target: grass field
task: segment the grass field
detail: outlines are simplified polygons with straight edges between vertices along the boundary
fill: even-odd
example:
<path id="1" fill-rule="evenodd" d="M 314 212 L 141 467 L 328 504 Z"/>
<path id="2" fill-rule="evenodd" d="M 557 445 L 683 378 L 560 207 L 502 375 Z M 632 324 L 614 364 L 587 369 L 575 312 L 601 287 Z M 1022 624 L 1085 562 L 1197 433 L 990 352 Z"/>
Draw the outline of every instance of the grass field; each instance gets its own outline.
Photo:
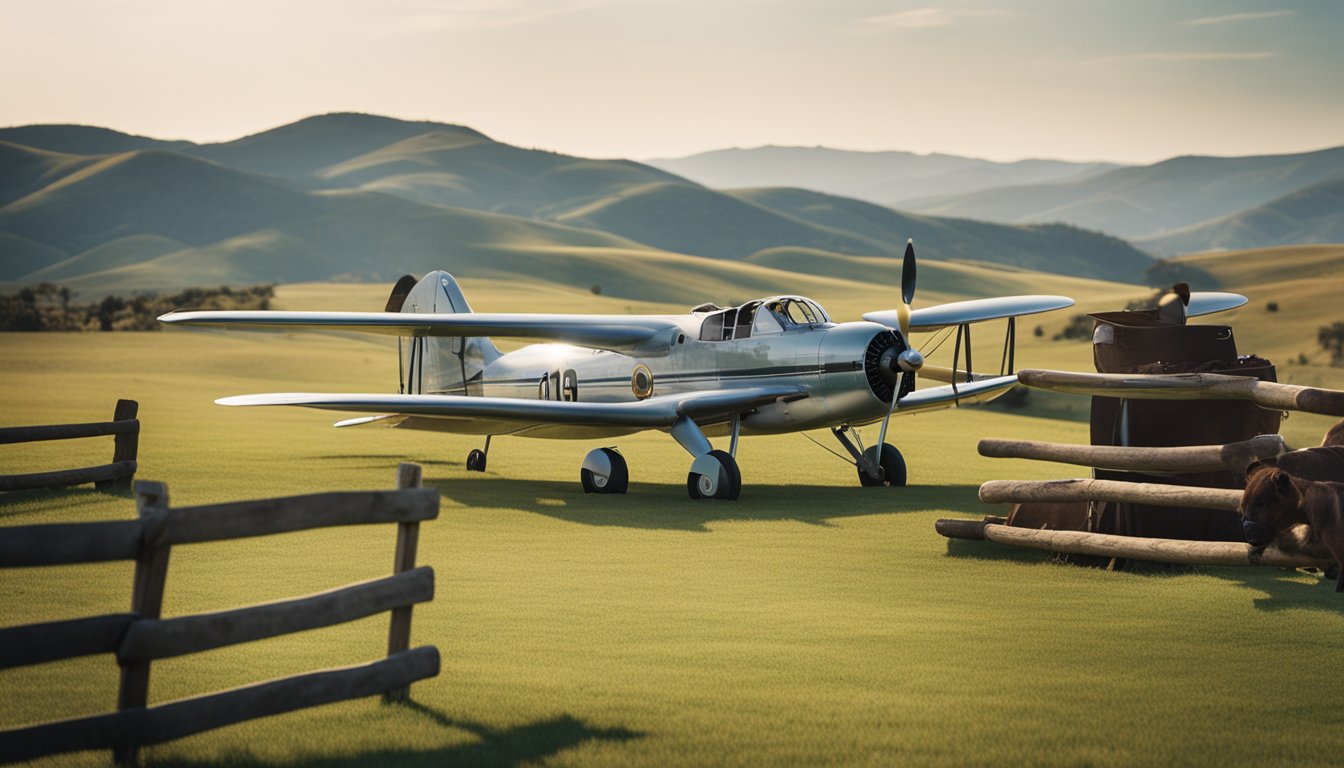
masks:
<path id="1" fill-rule="evenodd" d="M 332 431 L 335 415 L 288 409 L 225 410 L 209 403 L 220 395 L 287 390 L 384 391 L 396 385 L 392 342 L 331 335 L 167 332 L 112 334 L 4 334 L 0 424 L 104 420 L 119 396 L 141 401 L 141 478 L 168 481 L 174 503 L 185 504 L 324 490 L 390 487 L 397 461 L 418 461 L 442 496 L 442 515 L 423 529 L 419 560 L 436 568 L 438 597 L 416 610 L 412 644 L 438 645 L 444 660 L 441 676 L 413 687 L 413 706 L 356 701 L 236 726 L 146 750 L 149 765 L 753 765 L 762 763 L 972 765 L 1195 765 L 1321 763 L 1344 748 L 1344 730 L 1331 702 L 1344 693 L 1341 596 L 1314 577 L 1276 570 L 1214 569 L 1143 575 L 1064 567 L 989 544 L 945 541 L 932 531 L 935 518 L 991 513 L 975 499 L 976 486 L 987 479 L 1069 477 L 1067 467 L 980 458 L 973 447 L 983 435 L 1086 442 L 1085 422 L 966 408 L 894 420 L 894 442 L 907 454 L 913 486 L 903 489 L 860 489 L 851 468 L 796 435 L 745 440 L 739 454 L 746 489 L 738 503 L 690 503 L 683 488 L 689 457 L 663 434 L 620 439 L 633 479 L 626 497 L 584 496 L 576 471 L 589 442 L 496 440 L 485 476 L 466 474 L 462 462 L 474 439 L 376 429 Z M 384 525 L 177 548 L 173 553 L 164 614 L 177 615 L 303 594 L 390 572 L 394 533 Z M 385 652 L 386 617 L 154 664 L 151 703 L 309 670 L 372 660 Z M 0 626 L 122 610 L 129 604 L 130 563 L 3 572 Z M 106 656 L 0 672 L 0 728 L 114 707 L 117 665 Z M 0 496 L 0 525 L 124 518 L 134 515 L 129 498 L 78 490 Z M 509 310 L 528 300 L 539 310 L 672 310 L 560 288 L 535 294 L 485 281 L 468 281 L 466 293 L 480 311 Z M 0 447 L 0 467 L 13 472 L 106 461 L 109 440 Z M 386 286 L 284 287 L 278 301 L 292 308 L 377 308 Z M 1024 335 L 1018 364 L 1089 369 L 1090 347 Z M 1293 417 L 1283 431 L 1297 446 L 1314 443 L 1331 420 Z M 47 764 L 105 765 L 106 754 L 87 753 Z M 836 296 L 822 297 L 842 320 L 858 314 Z M 1283 368 L 1336 382 L 1330 368 Z M 1241 339 L 1270 338 L 1238 324 Z M 1103 309 L 1099 287 L 1085 308 Z"/>

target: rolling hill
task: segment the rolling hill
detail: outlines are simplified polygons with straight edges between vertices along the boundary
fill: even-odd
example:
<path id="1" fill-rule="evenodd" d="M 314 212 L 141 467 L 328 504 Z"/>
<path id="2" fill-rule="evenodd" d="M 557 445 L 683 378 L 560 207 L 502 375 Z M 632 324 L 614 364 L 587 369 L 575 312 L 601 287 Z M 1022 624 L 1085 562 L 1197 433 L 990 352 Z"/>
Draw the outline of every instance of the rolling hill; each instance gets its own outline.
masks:
<path id="1" fill-rule="evenodd" d="M 999 225 L 908 215 L 851 199 L 787 189 L 720 192 L 634 161 L 581 158 L 505 145 L 467 127 L 334 113 L 219 144 L 167 142 L 77 126 L 32 126 L 0 131 L 0 255 L 5 266 L 0 279 L 22 282 L 58 280 L 83 290 L 161 290 L 202 283 L 387 278 L 441 266 L 467 275 L 499 273 L 506 265 L 517 274 L 548 274 L 559 259 L 585 263 L 595 272 L 580 279 L 638 290 L 637 281 L 603 280 L 617 259 L 679 254 L 693 258 L 739 260 L 773 248 L 797 248 L 852 255 L 880 256 L 898 253 L 907 237 L 918 237 L 925 258 L 974 260 L 1112 280 L 1138 280 L 1151 259 L 1120 240 L 1067 227 Z M 99 154 L 93 150 L 126 146 L 135 149 Z"/>
<path id="2" fill-rule="evenodd" d="M 905 238 L 915 238 L 922 254 L 945 260 L 981 261 L 1067 275 L 1085 275 L 1111 280 L 1137 282 L 1153 259 L 1125 241 L 1063 225 L 1007 226 L 968 220 L 914 215 L 856 200 L 796 189 L 769 188 L 731 191 L 734 196 L 821 227 L 863 236 L 888 248 L 902 247 Z"/>
<path id="3" fill-rule="evenodd" d="M 1109 163 L 1077 163 L 1049 160 L 1027 160 L 1005 163 L 937 153 L 924 155 L 895 151 L 866 152 L 817 147 L 766 146 L 757 148 L 716 150 L 679 158 L 650 159 L 646 163 L 713 188 L 766 187 L 795 187 L 877 203 L 898 205 L 904 199 L 934 195 L 960 194 L 993 187 L 1078 179 L 1119 166 Z"/>
<path id="4" fill-rule="evenodd" d="M 1011 223 L 1064 222 L 1129 238 L 1152 239 L 1258 206 L 1323 181 L 1344 176 L 1344 146 L 1309 153 L 1248 157 L 1180 157 L 1148 166 L 1116 169 L 1074 182 L 1011 186 L 965 194 L 902 201 L 904 206 L 923 213 Z"/>
<path id="5" fill-rule="evenodd" d="M 1252 352 L 1272 358 L 1281 368 L 1280 378 L 1300 384 L 1344 388 L 1344 369 L 1327 367 L 1328 356 L 1317 343 L 1316 333 L 1321 326 L 1344 320 L 1344 305 L 1339 298 L 1344 285 L 1344 244 L 1283 246 L 1268 248 L 1193 254 L 1175 259 L 1174 263 L 1197 267 L 1213 275 L 1226 289 L 1242 293 L 1251 299 L 1247 306 L 1216 316 L 1218 322 L 1231 325 L 1236 329 L 1239 350 L 1244 353 Z M 1294 365 L 1293 360 L 1299 355 L 1306 355 L 1310 366 Z M 1291 371 L 1281 371 L 1287 365 L 1295 366 Z"/>
<path id="6" fill-rule="evenodd" d="M 1262 205 L 1216 220 L 1142 242 L 1144 247 L 1159 255 L 1172 255 L 1204 249 L 1235 249 L 1262 248 L 1280 244 L 1333 243 L 1344 242 L 1344 175 L 1331 180 L 1312 185 Z"/>

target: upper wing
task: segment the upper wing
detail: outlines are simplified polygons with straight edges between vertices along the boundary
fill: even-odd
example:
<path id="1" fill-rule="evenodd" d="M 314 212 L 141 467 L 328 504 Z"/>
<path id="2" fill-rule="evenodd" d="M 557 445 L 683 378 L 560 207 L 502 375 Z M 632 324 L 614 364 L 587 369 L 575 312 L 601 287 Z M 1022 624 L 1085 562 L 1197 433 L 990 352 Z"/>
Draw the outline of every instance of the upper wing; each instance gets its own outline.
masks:
<path id="1" fill-rule="evenodd" d="M 805 389 L 795 385 L 774 385 L 657 396 L 640 401 L 615 403 L 526 400 L 513 398 L 435 395 L 280 393 L 235 396 L 216 400 L 218 404 L 232 406 L 289 405 L 341 411 L 370 412 L 408 417 L 442 419 L 465 422 L 462 429 L 449 428 L 444 431 L 480 432 L 469 422 L 488 422 L 493 432 L 515 432 L 541 425 L 643 429 L 670 427 L 683 415 L 704 425 L 719 422 L 784 397 L 805 395 Z M 368 423 L 362 420 L 351 420 L 341 424 Z"/>
<path id="2" fill-rule="evenodd" d="M 365 332 L 399 336 L 522 337 L 551 340 L 604 349 L 628 349 L 664 334 L 670 342 L 681 329 L 672 319 L 657 316 L 473 313 L 430 314 L 385 312 L 255 311 L 178 311 L 159 316 L 159 322 L 176 325 L 255 328 L 298 328 Z"/>
<path id="3" fill-rule="evenodd" d="M 954 302 L 913 310 L 910 315 L 910 328 L 920 330 L 936 330 L 945 327 L 990 320 L 1038 313 L 1066 308 L 1074 305 L 1074 301 L 1068 297 L 1055 295 L 1024 295 L 981 299 Z M 897 310 L 885 310 L 863 314 L 864 319 L 898 329 Z"/>

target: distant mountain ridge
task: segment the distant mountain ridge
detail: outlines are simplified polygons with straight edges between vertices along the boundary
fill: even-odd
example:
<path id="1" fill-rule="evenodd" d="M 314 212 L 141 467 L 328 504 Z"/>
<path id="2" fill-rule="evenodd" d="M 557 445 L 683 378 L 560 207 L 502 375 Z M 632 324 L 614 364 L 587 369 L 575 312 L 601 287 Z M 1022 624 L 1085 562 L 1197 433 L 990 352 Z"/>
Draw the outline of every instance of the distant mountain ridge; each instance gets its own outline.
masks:
<path id="1" fill-rule="evenodd" d="M 1074 182 L 1005 187 L 966 194 L 906 201 L 911 209 L 935 215 L 955 215 L 1006 223 L 1061 221 L 1134 239 L 1152 239 L 1254 207 L 1324 181 L 1344 176 L 1344 146 L 1307 153 L 1243 157 L 1182 156 L 1147 166 L 1120 168 Z"/>
<path id="2" fill-rule="evenodd" d="M 924 155 L 900 151 L 859 151 L 817 147 L 764 146 L 755 148 L 716 150 L 683 157 L 650 159 L 646 163 L 713 188 L 796 187 L 900 208 L 902 200 L 963 193 L 1016 184 L 1029 184 L 1079 179 L 1122 166 L 1104 162 L 1078 163 L 1064 161 L 1031 159 L 1013 162 L 1002 162 L 938 153 Z"/>
<path id="3" fill-rule="evenodd" d="M 538 278 L 593 281 L 574 265 L 628 274 L 623 261 L 665 261 L 677 255 L 742 262 L 759 252 L 783 247 L 854 256 L 895 256 L 914 235 L 925 259 L 965 259 L 1114 280 L 1138 280 L 1153 259 L 1121 240 L 1067 226 L 1010 226 L 910 215 L 851 199 L 787 189 L 718 191 L 649 165 L 621 159 L 591 159 L 511 146 L 464 126 L 342 113 L 317 116 L 217 145 L 159 140 L 85 126 L 26 126 L 0 129 L 0 281 L 60 280 L 83 289 L 160 290 L 195 284 L 324 280 L 339 277 L 388 280 L 408 271 L 446 268 L 465 275 L 507 272 Z M 620 285 L 639 286 L 633 277 Z"/>
<path id="4" fill-rule="evenodd" d="M 1243 157 L 1182 156 L 1145 166 L 1030 160 L 1002 164 L 949 155 L 918 155 L 902 152 L 854 152 L 827 148 L 777 147 L 721 150 L 649 163 L 719 189 L 767 186 L 799 187 L 861 199 L 903 211 L 1010 224 L 1062 223 L 1123 237 L 1157 249 L 1162 254 L 1219 247 L 1223 241 L 1242 247 L 1280 243 L 1308 243 L 1335 236 L 1316 219 L 1296 222 L 1296 215 L 1313 216 L 1305 204 L 1275 210 L 1284 219 L 1268 229 L 1261 212 L 1260 238 L 1236 239 L 1218 221 L 1251 212 L 1276 200 L 1344 176 L 1344 146 L 1311 152 Z"/>
<path id="5" fill-rule="evenodd" d="M 1297 244 L 1344 243 L 1344 176 L 1309 186 L 1269 202 L 1223 218 L 1141 242 L 1154 253 L 1165 256 L 1204 250 L 1226 250 L 1262 248 L 1290 243 Z"/>

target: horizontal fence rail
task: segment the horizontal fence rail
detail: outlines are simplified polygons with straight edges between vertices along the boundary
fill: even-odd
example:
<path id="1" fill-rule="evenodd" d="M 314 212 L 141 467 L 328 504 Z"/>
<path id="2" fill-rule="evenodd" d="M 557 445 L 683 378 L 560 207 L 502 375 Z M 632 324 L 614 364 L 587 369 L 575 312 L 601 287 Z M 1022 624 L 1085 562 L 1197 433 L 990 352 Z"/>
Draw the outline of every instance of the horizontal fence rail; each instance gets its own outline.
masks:
<path id="1" fill-rule="evenodd" d="M 376 695 L 390 686 L 403 686 L 438 675 L 441 666 L 438 649 L 428 646 L 406 651 L 386 659 L 360 665 L 302 674 L 193 698 L 179 700 L 145 708 L 34 725 L 21 730 L 0 731 L 0 762 L 20 762 L 40 757 L 78 751 L 124 748 L 128 744 L 149 746 L 233 724 L 330 703 Z"/>
<path id="2" fill-rule="evenodd" d="M 1036 369 L 1023 369 L 1016 374 L 1023 385 L 1044 390 L 1130 399 L 1199 400 L 1247 400 L 1270 410 L 1292 410 L 1339 417 L 1344 415 L 1344 391 L 1268 382 L 1245 376 L 1201 373 L 1169 374 L 1111 374 L 1072 372 Z"/>
<path id="3" fill-rule="evenodd" d="M 980 455 L 993 458 L 1016 458 L 1049 461 L 1104 469 L 1158 473 L 1210 472 L 1228 470 L 1242 471 L 1249 462 L 1275 457 L 1289 451 L 1281 435 L 1262 435 L 1243 442 L 1222 445 L 1155 447 L 1088 445 L 988 438 L 982 439 L 977 446 Z"/>
<path id="4" fill-rule="evenodd" d="M 0 444 L 12 444 L 108 436 L 115 436 L 114 453 L 110 463 L 88 467 L 21 474 L 0 475 L 0 492 L 64 487 L 94 483 L 99 490 L 128 488 L 138 468 L 137 459 L 140 424 L 137 418 L 138 404 L 135 400 L 118 400 L 112 421 L 74 424 L 25 426 L 0 428 Z"/>
<path id="5" fill-rule="evenodd" d="M 1053 552 L 1193 565 L 1226 566 L 1257 565 L 1288 568 L 1309 567 L 1327 568 L 1331 562 L 1285 552 L 1272 546 L 1261 550 L 1242 542 L 1199 541 L 1138 537 L 1066 530 L 1040 530 L 974 521 L 956 521 L 983 528 L 981 538 L 1000 543 Z M 940 528 L 940 533 L 951 536 L 957 527 Z"/>
<path id="6" fill-rule="evenodd" d="M 440 660 L 436 647 L 409 648 L 412 606 L 434 599 L 434 571 L 414 564 L 419 523 L 438 517 L 438 491 L 421 487 L 419 466 L 404 464 L 397 470 L 400 490 L 327 493 L 190 507 L 169 507 L 166 487 L 159 483 L 136 483 L 138 520 L 0 528 L 0 568 L 127 560 L 136 560 L 132 612 L 0 628 L 0 669 L 103 653 L 114 654 L 122 670 L 117 712 L 0 730 L 0 764 L 81 750 L 110 749 L 121 765 L 136 765 L 139 748 L 235 723 L 337 701 L 382 694 L 389 702 L 406 699 L 411 683 L 438 675 Z M 174 544 L 201 543 L 338 526 L 392 523 L 399 526 L 392 575 L 296 598 L 202 614 L 160 618 L 169 554 Z M 350 622 L 390 611 L 387 658 L 362 665 L 308 673 L 148 707 L 149 664 L 157 660 Z"/>
<path id="7" fill-rule="evenodd" d="M 24 426 L 0 428 L 0 444 L 9 444 L 93 437 L 134 433 L 140 429 L 139 419 L 132 418 L 107 422 L 57 425 Z"/>
<path id="8" fill-rule="evenodd" d="M 1238 490 L 1077 478 L 1041 481 L 1020 481 L 1008 480 L 990 481 L 981 485 L 979 495 L 981 502 L 990 503 L 1109 501 L 1175 507 L 1188 507 L 1237 512 L 1243 492 Z"/>
<path id="9" fill-rule="evenodd" d="M 213 613 L 163 619 L 136 621 L 130 625 L 116 653 L 122 663 L 168 658 L 348 622 L 393 609 L 431 600 L 434 592 L 434 575 L 431 567 L 423 566 L 414 570 L 305 597 Z"/>

